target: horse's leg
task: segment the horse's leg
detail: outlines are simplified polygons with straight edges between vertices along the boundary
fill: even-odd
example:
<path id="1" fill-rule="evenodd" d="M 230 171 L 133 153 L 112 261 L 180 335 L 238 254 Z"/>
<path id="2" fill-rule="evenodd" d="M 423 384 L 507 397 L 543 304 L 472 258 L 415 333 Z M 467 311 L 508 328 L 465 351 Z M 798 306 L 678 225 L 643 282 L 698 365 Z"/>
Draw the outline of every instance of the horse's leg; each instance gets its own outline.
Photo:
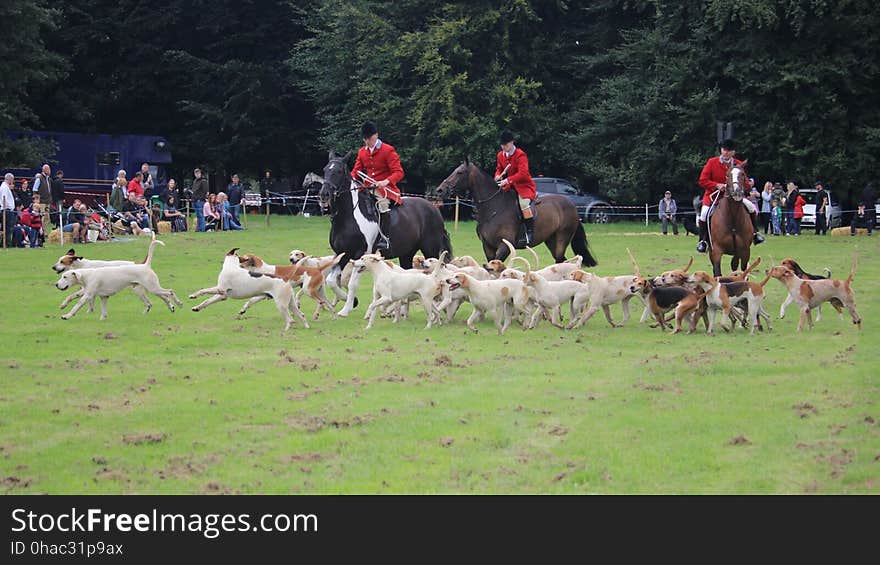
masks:
<path id="1" fill-rule="evenodd" d="M 413 265 L 413 260 L 415 253 L 414 251 L 410 251 L 409 253 L 399 256 L 399 262 L 400 266 L 404 269 L 411 269 Z"/>
<path id="2" fill-rule="evenodd" d="M 498 258 L 498 254 L 499 255 L 503 253 L 505 258 L 509 252 L 505 246 L 498 247 L 494 246 L 484 239 L 482 243 L 483 248 L 487 261 Z"/>
<path id="3" fill-rule="evenodd" d="M 721 255 L 722 255 L 719 247 L 714 245 L 710 250 L 710 258 L 713 268 L 713 275 L 717 277 L 721 276 L 721 269 L 720 265 Z"/>
<path id="4" fill-rule="evenodd" d="M 737 270 L 737 266 L 740 262 L 740 257 L 736 254 L 732 256 L 731 261 L 731 272 L 735 271 Z"/>

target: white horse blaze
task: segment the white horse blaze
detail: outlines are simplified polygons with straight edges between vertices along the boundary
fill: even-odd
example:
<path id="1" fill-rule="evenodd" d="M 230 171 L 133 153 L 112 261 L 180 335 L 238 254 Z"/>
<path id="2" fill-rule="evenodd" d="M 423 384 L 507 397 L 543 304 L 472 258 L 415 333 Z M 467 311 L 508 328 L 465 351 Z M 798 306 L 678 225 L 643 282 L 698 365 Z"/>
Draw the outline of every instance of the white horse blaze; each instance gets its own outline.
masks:
<path id="1" fill-rule="evenodd" d="M 358 191 L 355 183 L 352 181 L 350 188 L 350 192 L 352 200 L 353 215 L 359 230 L 365 238 L 366 244 L 366 249 L 365 253 L 372 253 L 373 248 L 373 244 L 379 233 L 379 224 L 369 220 L 364 216 L 359 207 L 358 202 Z M 347 296 L 345 306 L 336 314 L 343 317 L 347 316 L 354 309 L 354 300 L 361 273 L 353 272 L 349 282 Z"/>

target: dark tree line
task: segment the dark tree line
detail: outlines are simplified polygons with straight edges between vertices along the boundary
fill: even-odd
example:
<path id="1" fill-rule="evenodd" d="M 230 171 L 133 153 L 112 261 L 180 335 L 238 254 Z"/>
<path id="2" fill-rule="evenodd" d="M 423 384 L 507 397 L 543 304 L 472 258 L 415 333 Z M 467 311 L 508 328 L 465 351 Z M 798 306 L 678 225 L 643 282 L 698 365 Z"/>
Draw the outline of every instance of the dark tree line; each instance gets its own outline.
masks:
<path id="1" fill-rule="evenodd" d="M 322 168 L 329 148 L 341 151 L 357 147 L 359 125 L 367 118 L 377 121 L 382 136 L 398 147 L 407 170 L 408 189 L 417 192 L 434 185 L 467 155 L 488 168 L 497 149 L 497 132 L 506 125 L 518 133 L 535 173 L 570 177 L 621 200 L 643 201 L 669 187 L 683 193 L 693 193 L 700 165 L 714 150 L 716 121 L 731 121 L 754 178 L 806 183 L 822 178 L 842 196 L 858 194 L 865 183 L 877 179 L 875 155 L 880 151 L 880 56 L 880 12 L 870 0 L 722 0 L 645 1 L 477 0 L 466 3 L 417 0 L 215 0 L 109 0 L 43 1 L 6 0 L 0 8 L 0 75 L 8 79 L 0 94 L 0 130 L 22 127 L 97 132 L 162 134 L 172 142 L 176 168 L 182 173 L 197 164 L 256 175 L 263 167 L 297 175 Z M 1 141 L 0 163 L 33 159 L 39 149 Z"/>

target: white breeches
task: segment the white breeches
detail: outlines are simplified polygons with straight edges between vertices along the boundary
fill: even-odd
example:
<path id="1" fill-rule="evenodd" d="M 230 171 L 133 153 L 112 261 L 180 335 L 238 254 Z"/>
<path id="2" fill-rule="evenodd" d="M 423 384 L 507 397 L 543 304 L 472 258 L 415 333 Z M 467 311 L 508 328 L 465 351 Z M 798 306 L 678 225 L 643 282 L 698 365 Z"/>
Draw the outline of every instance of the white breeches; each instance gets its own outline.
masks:
<path id="1" fill-rule="evenodd" d="M 750 214 L 755 214 L 757 210 L 754 203 L 747 199 L 743 199 L 742 202 Z M 707 217 L 710 206 L 703 205 L 700 212 L 699 219 L 704 222 L 707 221 Z"/>

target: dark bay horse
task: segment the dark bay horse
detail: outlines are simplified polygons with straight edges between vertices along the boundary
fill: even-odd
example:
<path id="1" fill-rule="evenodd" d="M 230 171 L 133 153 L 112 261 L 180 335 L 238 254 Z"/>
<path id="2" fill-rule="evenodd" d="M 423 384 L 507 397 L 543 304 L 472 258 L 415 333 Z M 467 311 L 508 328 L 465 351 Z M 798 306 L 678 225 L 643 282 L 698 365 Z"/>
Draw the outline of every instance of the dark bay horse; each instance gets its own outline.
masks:
<path id="1" fill-rule="evenodd" d="M 721 276 L 721 259 L 723 254 L 732 255 L 731 270 L 746 270 L 750 255 L 750 248 L 754 231 L 750 216 L 742 201 L 749 182 L 743 165 L 732 166 L 727 172 L 727 184 L 723 195 L 719 195 L 719 202 L 709 221 L 710 237 L 710 257 L 715 278 Z"/>
<path id="2" fill-rule="evenodd" d="M 374 250 L 376 240 L 379 235 L 379 218 L 374 197 L 367 190 L 359 190 L 351 178 L 347 162 L 349 154 L 338 156 L 331 150 L 324 171 L 324 181 L 320 191 L 322 206 L 331 216 L 330 244 L 335 253 L 346 253 L 330 274 L 330 278 L 337 277 L 348 262 Z M 413 257 L 420 251 L 427 258 L 439 258 L 443 250 L 452 258 L 451 243 L 440 211 L 423 197 L 403 197 L 401 205 L 392 208 L 389 222 L 392 256 L 386 258 L 399 258 L 400 266 L 406 269 L 412 268 Z M 345 307 L 338 313 L 342 316 L 347 315 L 354 306 L 354 293 L 360 273 L 352 275 Z"/>
<path id="3" fill-rule="evenodd" d="M 487 260 L 498 259 L 504 261 L 510 252 L 501 240 L 516 241 L 521 215 L 514 190 L 502 191 L 495 182 L 493 177 L 472 163 L 468 159 L 452 172 L 438 187 L 438 194 L 444 198 L 458 194 L 463 196 L 470 190 L 476 203 L 477 233 L 482 243 Z M 570 200 L 560 195 L 539 195 L 535 202 L 536 217 L 533 246 L 545 243 L 557 263 L 566 261 L 565 255 L 568 245 L 583 258 L 583 266 L 595 266 L 597 262 L 590 252 L 585 233 L 575 206 Z"/>

